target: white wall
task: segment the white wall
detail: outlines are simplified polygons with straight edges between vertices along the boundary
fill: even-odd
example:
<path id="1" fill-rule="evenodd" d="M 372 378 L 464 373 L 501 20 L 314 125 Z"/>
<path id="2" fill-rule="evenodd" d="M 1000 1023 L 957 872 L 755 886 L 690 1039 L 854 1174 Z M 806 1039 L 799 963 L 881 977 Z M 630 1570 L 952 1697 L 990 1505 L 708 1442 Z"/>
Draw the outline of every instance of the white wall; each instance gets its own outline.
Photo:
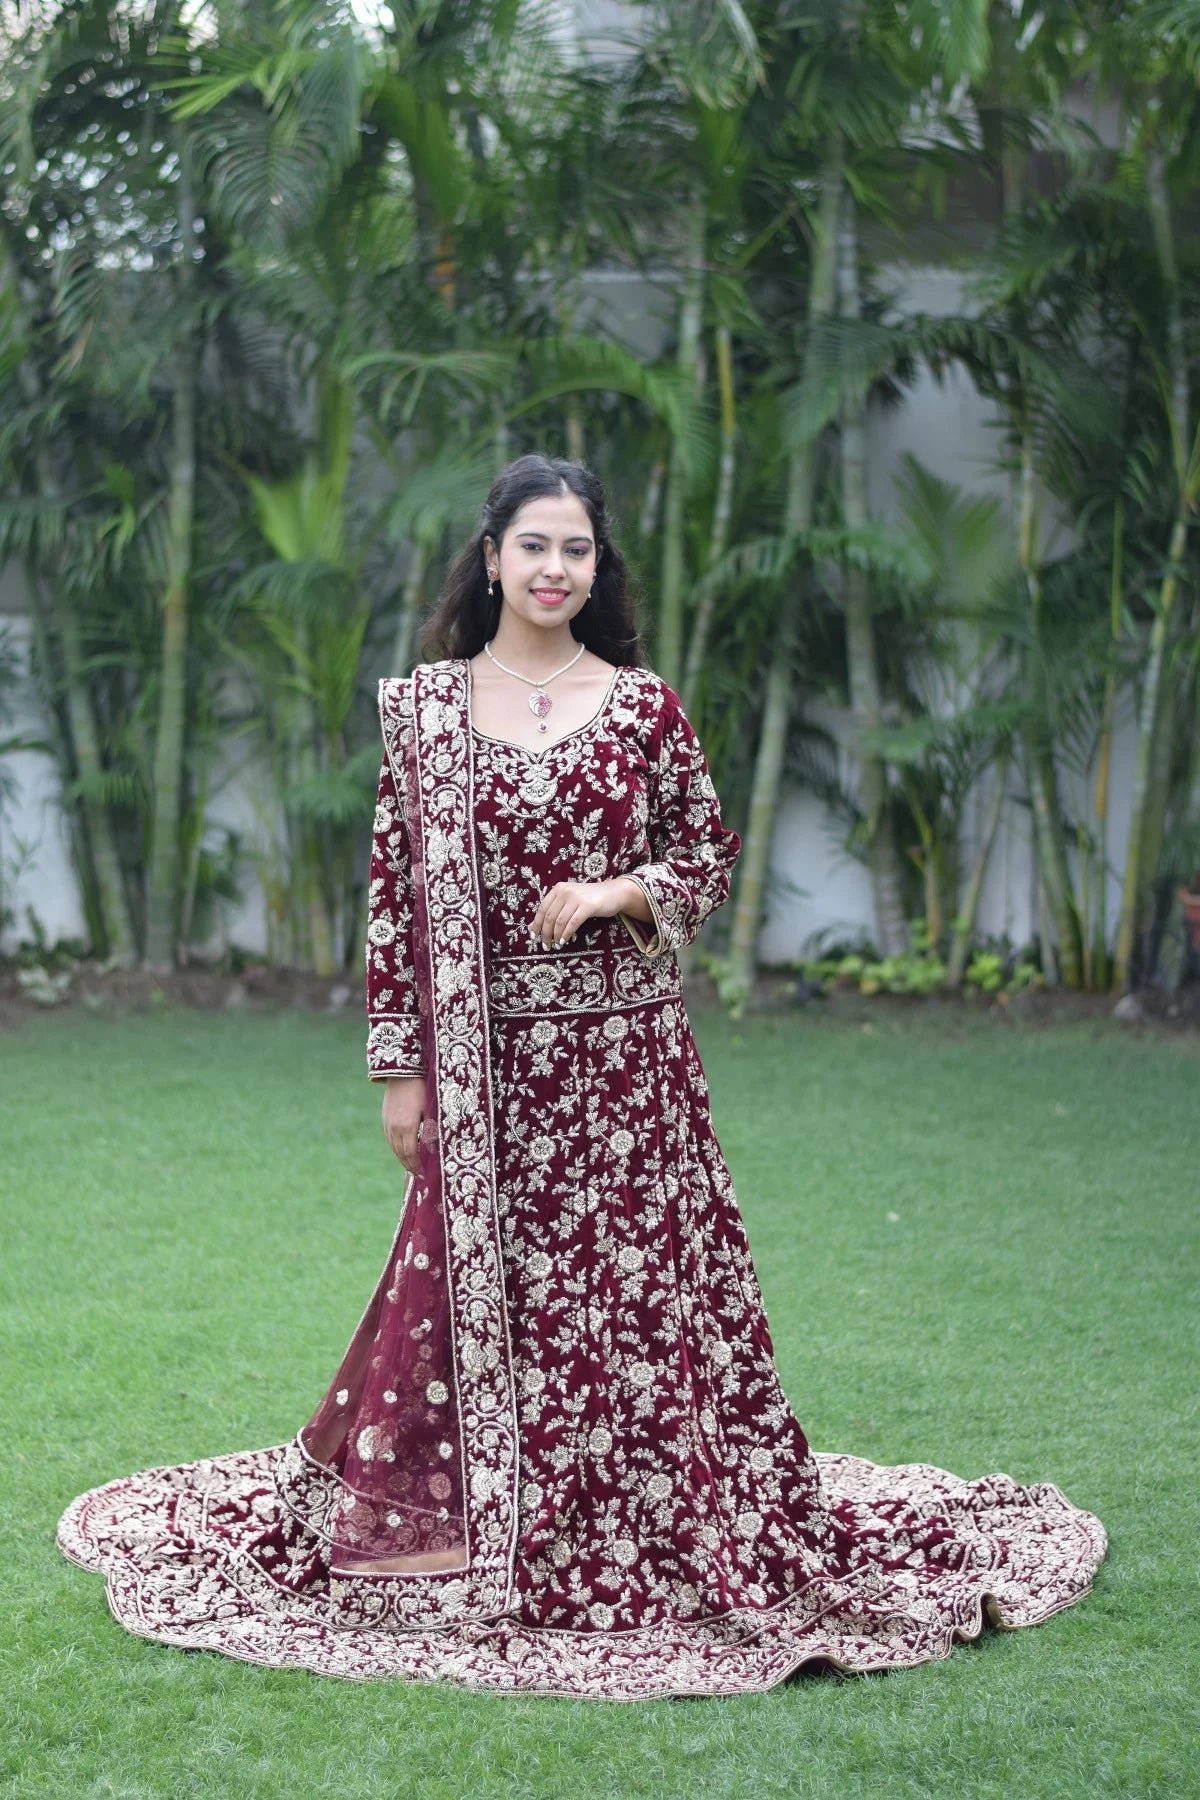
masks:
<path id="1" fill-rule="evenodd" d="M 50 940 L 83 934 L 83 924 L 53 758 L 37 752 L 22 752 L 5 758 L 5 772 L 16 785 L 16 798 L 6 806 L 0 803 L 0 908 L 15 912 L 18 938 L 30 935 L 25 909 L 31 905 Z M 27 668 L 29 629 L 27 618 L 7 611 L 15 602 L 14 585 L 10 582 L 1 584 L 7 607 L 0 615 L 0 628 Z M 32 708 L 27 689 L 16 714 L 0 724 L 0 738 L 45 738 L 45 720 Z M 24 861 L 30 858 L 14 885 L 11 877 L 14 860 Z"/>

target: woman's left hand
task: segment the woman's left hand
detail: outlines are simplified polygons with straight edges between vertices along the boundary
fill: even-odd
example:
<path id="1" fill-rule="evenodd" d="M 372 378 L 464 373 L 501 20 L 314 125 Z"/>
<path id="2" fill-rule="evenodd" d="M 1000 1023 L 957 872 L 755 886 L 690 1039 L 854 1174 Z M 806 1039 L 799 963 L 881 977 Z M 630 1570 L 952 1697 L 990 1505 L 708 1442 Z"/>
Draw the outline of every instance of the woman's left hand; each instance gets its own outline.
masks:
<path id="1" fill-rule="evenodd" d="M 594 917 L 613 917 L 635 903 L 640 892 L 636 884 L 625 876 L 596 882 L 558 882 L 543 895 L 533 921 L 533 935 L 540 938 L 544 948 L 552 948 L 571 941 L 583 923 Z"/>

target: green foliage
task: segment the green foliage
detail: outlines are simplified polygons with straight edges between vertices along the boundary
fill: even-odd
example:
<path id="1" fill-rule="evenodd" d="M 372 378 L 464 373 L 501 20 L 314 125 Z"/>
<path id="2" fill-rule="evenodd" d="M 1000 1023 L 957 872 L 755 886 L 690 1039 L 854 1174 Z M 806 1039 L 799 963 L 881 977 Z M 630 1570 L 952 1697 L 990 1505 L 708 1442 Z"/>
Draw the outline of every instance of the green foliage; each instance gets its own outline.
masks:
<path id="1" fill-rule="evenodd" d="M 925 943 L 915 944 L 908 951 L 878 960 L 854 954 L 839 959 L 832 964 L 820 963 L 801 966 L 807 976 L 825 978 L 830 986 L 853 987 L 868 998 L 878 993 L 927 995 L 942 987 L 946 978 L 946 965 L 938 954 Z"/>
<path id="2" fill-rule="evenodd" d="M 976 950 L 972 955 L 965 972 L 965 979 L 968 985 L 976 987 L 982 992 L 989 993 L 997 991 L 1003 984 L 1003 959 L 994 952 Z"/>
<path id="3" fill-rule="evenodd" d="M 843 988 L 871 997 L 879 994 L 931 996 L 950 987 L 948 965 L 931 939 L 926 921 L 920 918 L 912 923 L 910 947 L 899 955 L 879 959 L 871 950 L 848 950 L 799 961 L 794 967 L 805 983 L 825 994 Z M 968 990 L 983 994 L 1013 993 L 1043 982 L 1039 963 L 1026 951 L 1001 950 L 981 943 L 973 946 L 962 977 Z"/>
<path id="4" fill-rule="evenodd" d="M 357 957 L 376 675 L 411 667 L 422 612 L 496 465 L 519 450 L 582 451 L 607 480 L 642 587 L 651 654 L 682 635 L 693 706 L 730 816 L 744 823 L 759 747 L 763 691 L 784 642 L 794 698 L 780 769 L 824 801 L 847 851 L 868 863 L 885 828 L 895 846 L 900 913 L 924 913 L 954 980 L 983 987 L 996 971 L 961 956 L 973 930 L 974 816 L 997 795 L 1038 818 L 1039 878 L 1061 889 L 1045 966 L 1102 987 L 1109 979 L 1107 795 L 1096 784 L 1121 709 L 1142 704 L 1150 664 L 1163 672 L 1138 835 L 1150 868 L 1139 910 L 1141 967 L 1153 970 L 1168 887 L 1187 859 L 1200 721 L 1200 619 L 1191 526 L 1200 462 L 1176 416 L 1200 335 L 1200 259 L 1181 222 L 1200 167 L 1197 12 L 1191 0 L 1028 14 L 971 0 L 766 7 L 738 0 L 641 0 L 620 57 L 568 54 L 559 11 L 544 0 L 427 0 L 364 19 L 334 0 L 164 15 L 107 0 L 14 14 L 0 83 L 0 555 L 23 571 L 38 630 L 36 668 L 88 917 L 101 944 L 122 909 L 140 932 L 163 674 L 161 600 L 182 548 L 190 557 L 180 810 L 179 935 L 216 918 L 209 815 L 240 759 L 270 772 L 253 853 L 268 893 L 275 957 L 338 967 Z M 838 467 L 847 408 L 886 409 L 923 377 L 966 380 L 996 409 L 996 472 L 1012 479 L 1011 502 L 967 492 L 909 458 L 880 518 L 846 524 Z M 810 697 L 842 704 L 851 686 L 846 592 L 865 595 L 881 702 L 855 748 L 883 773 L 880 800 L 804 712 Z M 831 169 L 865 229 L 852 251 L 860 302 L 805 328 L 823 182 Z M 879 280 L 899 244 L 920 257 L 968 207 L 962 303 L 946 316 L 904 311 Z M 195 517 L 188 545 L 171 542 L 175 378 L 183 352 L 198 357 Z M 937 985 L 936 957 L 917 948 L 867 977 L 891 992 Z M 788 470 L 809 446 L 817 475 L 809 529 L 788 530 Z M 643 274 L 654 320 L 614 312 L 607 276 Z M 683 611 L 664 632 L 653 571 L 682 568 Z M 1090 116 L 1120 118 L 1121 144 L 1099 143 Z M 995 191 L 994 227 L 977 209 Z"/>

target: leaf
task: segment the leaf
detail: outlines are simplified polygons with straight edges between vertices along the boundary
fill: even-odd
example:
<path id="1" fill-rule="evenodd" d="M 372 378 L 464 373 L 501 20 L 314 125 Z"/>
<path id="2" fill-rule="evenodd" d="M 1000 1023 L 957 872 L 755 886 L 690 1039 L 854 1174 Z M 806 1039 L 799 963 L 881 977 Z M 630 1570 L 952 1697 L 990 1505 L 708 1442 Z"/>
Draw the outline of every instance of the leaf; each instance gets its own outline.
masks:
<path id="1" fill-rule="evenodd" d="M 419 92 L 413 83 L 400 74 L 390 73 L 375 87 L 369 115 L 382 124 L 404 146 L 415 174 L 430 195 L 441 218 L 446 221 L 457 219 L 470 191 L 470 179 L 464 158 L 453 133 L 448 109 L 440 97 Z"/>
<path id="2" fill-rule="evenodd" d="M 928 62 L 952 85 L 964 79 L 978 80 L 986 72 L 990 58 L 990 37 L 988 25 L 989 0 L 917 0 L 907 8 L 908 30 L 920 34 L 922 60 Z"/>
<path id="3" fill-rule="evenodd" d="M 368 814 L 378 772 L 378 761 L 372 749 L 372 766 L 369 779 L 365 778 L 359 768 L 353 771 L 346 768 L 314 775 L 303 780 L 285 785 L 281 797 L 287 810 L 304 819 L 336 826 L 352 826 L 361 823 Z"/>
<path id="4" fill-rule="evenodd" d="M 961 488 L 936 476 L 911 453 L 905 453 L 894 485 L 908 531 L 918 544 L 927 563 L 929 583 L 937 593 L 965 612 L 984 600 L 1015 565 L 1015 549 L 1011 528 L 1001 501 L 996 495 L 963 492 Z"/>
<path id="5" fill-rule="evenodd" d="M 425 352 L 403 349 L 372 350 L 348 358 L 342 366 L 345 376 L 378 396 L 377 406 L 380 420 L 388 422 L 399 394 L 406 393 L 406 403 L 402 413 L 402 424 L 411 424 L 420 403 L 443 388 L 448 396 L 461 395 L 474 401 L 500 389 L 511 380 L 517 357 L 516 351 L 472 348 Z"/>
<path id="6" fill-rule="evenodd" d="M 651 47 L 651 56 L 664 64 L 674 79 L 705 108 L 721 109 L 734 107 L 765 79 L 763 57 L 755 27 L 742 0 L 659 0 L 658 9 L 663 28 Z"/>
<path id="7" fill-rule="evenodd" d="M 530 363 L 535 382 L 531 392 L 505 412 L 510 421 L 564 395 L 589 391 L 618 393 L 642 401 L 667 425 L 683 459 L 686 474 L 691 477 L 704 457 L 705 439 L 699 413 L 687 382 L 675 368 L 650 368 L 621 346 L 597 337 L 577 336 L 540 338 L 531 349 Z"/>
<path id="8" fill-rule="evenodd" d="M 694 599 L 748 585 L 776 587 L 793 578 L 800 563 L 825 560 L 887 576 L 910 585 L 927 585 L 932 571 L 917 540 L 877 521 L 861 528 L 820 527 L 794 534 L 763 535 L 738 543 L 717 560 L 692 587 Z"/>
<path id="9" fill-rule="evenodd" d="M 991 745 L 1018 729 L 1028 716 L 1028 706 L 1022 699 L 985 703 L 944 714 L 924 714 L 897 724 L 883 724 L 863 733 L 863 743 L 880 753 L 888 761 L 899 764 L 920 764 L 931 751 L 976 743 Z"/>
<path id="10" fill-rule="evenodd" d="M 341 487 L 335 477 L 317 470 L 310 461 L 297 475 L 270 483 L 247 471 L 243 477 L 252 496 L 260 529 L 282 562 L 301 563 L 315 559 L 332 564 L 341 562 L 343 543 L 343 507 Z"/>
<path id="11" fill-rule="evenodd" d="M 478 516 L 480 493 L 486 491 L 497 471 L 494 448 L 467 449 L 451 443 L 434 457 L 398 471 L 393 493 L 387 501 L 384 514 L 385 532 L 395 542 L 420 541 L 430 545 L 435 544 L 443 529 L 454 522 L 465 524 Z"/>

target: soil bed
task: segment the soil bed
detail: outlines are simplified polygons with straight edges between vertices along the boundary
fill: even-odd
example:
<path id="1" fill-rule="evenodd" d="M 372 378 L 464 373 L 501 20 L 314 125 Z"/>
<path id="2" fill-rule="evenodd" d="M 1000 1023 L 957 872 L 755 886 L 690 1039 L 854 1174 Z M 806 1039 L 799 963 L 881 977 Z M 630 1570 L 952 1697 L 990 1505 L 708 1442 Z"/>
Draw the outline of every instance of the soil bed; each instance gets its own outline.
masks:
<path id="1" fill-rule="evenodd" d="M 364 1009 L 365 997 L 362 978 L 345 973 L 322 978 L 303 971 L 252 964 L 235 971 L 198 965 L 175 971 L 116 969 L 84 959 L 31 989 L 16 963 L 0 963 L 0 1029 L 12 1028 L 49 1006 L 118 1015 L 170 1010 L 279 1012 L 289 1010 L 336 1013 Z M 1112 994 L 1086 994 L 1051 988 L 1029 988 L 1014 994 L 946 993 L 925 996 L 882 993 L 865 996 L 852 987 L 836 988 L 825 996 L 814 995 L 794 973 L 765 970 L 749 1011 L 756 1013 L 803 1012 L 811 1017 L 863 1024 L 912 1016 L 958 1022 L 966 1015 L 1034 1027 L 1113 1020 L 1117 1001 Z M 1200 1031 L 1200 983 L 1173 990 L 1145 987 L 1124 1004 L 1122 1022 L 1133 1030 Z M 706 972 L 694 968 L 684 972 L 689 1001 L 700 1007 L 717 1005 L 716 988 Z M 62 982 L 62 991 L 54 995 L 53 981 Z"/>
<path id="2" fill-rule="evenodd" d="M 333 977 L 318 977 L 303 971 L 249 964 L 236 972 L 201 966 L 158 972 L 142 969 L 119 969 L 85 960 L 71 966 L 67 986 L 52 1002 L 53 1010 L 78 1008 L 97 1013 L 123 1014 L 175 1009 L 206 1011 L 270 1011 L 293 1010 L 339 1012 L 365 1006 L 363 983 L 343 973 Z M 50 1002 L 28 988 L 15 964 L 0 964 L 0 1029 L 48 1009 Z"/>

